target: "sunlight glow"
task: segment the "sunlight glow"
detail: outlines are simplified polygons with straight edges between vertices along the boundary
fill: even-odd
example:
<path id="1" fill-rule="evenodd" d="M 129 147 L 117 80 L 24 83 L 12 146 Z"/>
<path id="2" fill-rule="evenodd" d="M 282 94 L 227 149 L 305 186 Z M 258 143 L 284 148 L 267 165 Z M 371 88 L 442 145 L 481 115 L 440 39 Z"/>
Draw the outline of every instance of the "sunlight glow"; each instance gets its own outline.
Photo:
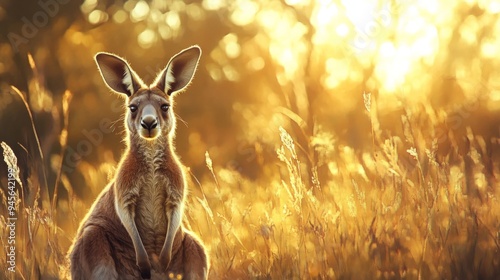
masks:
<path id="1" fill-rule="evenodd" d="M 317 13 L 315 17 L 314 18 L 316 22 L 315 23 L 316 25 L 323 26 L 328 24 L 332 22 L 337 15 L 338 13 L 338 9 L 336 5 L 336 4 L 331 1 L 323 1 L 325 0 L 318 2 L 320 3 L 318 8 L 317 9 Z"/>
<path id="2" fill-rule="evenodd" d="M 476 38 L 478 29 L 480 27 L 478 21 L 476 17 L 472 15 L 468 15 L 464 22 L 459 31 L 461 37 L 466 43 L 473 44 L 476 42 Z"/>
<path id="3" fill-rule="evenodd" d="M 500 2 L 496 1 L 490 1 L 488 7 L 487 5 L 487 9 L 493 14 L 497 14 L 500 13 Z"/>
<path id="4" fill-rule="evenodd" d="M 411 68 L 411 60 L 409 59 L 412 55 L 411 49 L 408 45 L 403 45 L 395 49 L 391 43 L 387 42 L 382 45 L 378 63 L 375 68 L 375 75 L 382 84 L 382 89 L 387 92 L 394 92 L 405 82 L 405 78 Z"/>
<path id="5" fill-rule="evenodd" d="M 293 6 L 295 5 L 302 4 L 307 1 L 301 0 L 285 0 L 285 2 L 289 5 Z"/>
<path id="6" fill-rule="evenodd" d="M 343 0 L 342 2 L 346 10 L 346 15 L 358 31 L 366 33 L 370 36 L 381 31 L 378 30 L 384 25 L 387 25 L 389 20 L 388 11 L 386 6 L 381 9 L 377 7 L 376 2 L 372 1 L 354 0 Z"/>
<path id="7" fill-rule="evenodd" d="M 349 71 L 346 69 L 350 68 L 345 59 L 338 59 L 328 58 L 325 64 L 325 69 L 327 74 L 324 80 L 325 86 L 330 89 L 336 88 L 337 86 L 349 76 Z"/>
<path id="8" fill-rule="evenodd" d="M 341 37 L 345 37 L 347 36 L 349 32 L 349 28 L 346 24 L 342 23 L 343 24 L 338 25 L 336 29 L 336 33 Z"/>
<path id="9" fill-rule="evenodd" d="M 494 58 L 497 54 L 498 48 L 499 50 L 499 45 L 498 41 L 494 41 L 490 39 L 484 41 L 481 46 L 481 53 L 484 57 L 489 58 Z"/>

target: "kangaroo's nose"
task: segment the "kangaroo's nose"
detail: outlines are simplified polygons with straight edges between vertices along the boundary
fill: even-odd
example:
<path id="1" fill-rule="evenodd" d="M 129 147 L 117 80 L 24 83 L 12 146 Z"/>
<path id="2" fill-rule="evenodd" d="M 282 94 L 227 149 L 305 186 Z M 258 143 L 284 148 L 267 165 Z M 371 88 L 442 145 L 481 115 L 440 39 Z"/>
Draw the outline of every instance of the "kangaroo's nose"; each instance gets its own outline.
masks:
<path id="1" fill-rule="evenodd" d="M 151 130 L 157 127 L 158 123 L 157 118 L 152 115 L 145 115 L 141 120 L 141 126 L 146 129 Z"/>

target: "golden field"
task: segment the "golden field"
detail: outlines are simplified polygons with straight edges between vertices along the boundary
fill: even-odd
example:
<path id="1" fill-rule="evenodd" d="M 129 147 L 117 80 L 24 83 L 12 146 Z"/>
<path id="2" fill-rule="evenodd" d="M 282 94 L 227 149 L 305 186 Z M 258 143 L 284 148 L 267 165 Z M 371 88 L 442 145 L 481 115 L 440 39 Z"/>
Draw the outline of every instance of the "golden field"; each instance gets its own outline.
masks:
<path id="1" fill-rule="evenodd" d="M 113 3 L 94 1 L 59 3 L 53 16 L 40 6 L 25 10 L 9 1 L 1 10 L 0 19 L 5 35 L 0 43 L 0 121 L 3 161 L 0 166 L 0 242 L 6 253 L 0 256 L 1 279 L 56 279 L 68 277 L 65 256 L 82 218 L 114 173 L 124 147 L 123 99 L 110 93 L 101 80 L 92 57 L 98 50 L 122 54 L 145 81 L 151 81 L 173 53 L 196 43 L 203 49 L 201 64 L 190 88 L 176 97 L 175 110 L 178 118 L 176 145 L 188 178 L 189 193 L 186 199 L 184 226 L 201 237 L 210 255 L 210 279 L 494 279 L 500 275 L 500 165 L 500 60 L 495 53 L 500 45 L 500 6 L 492 1 L 415 1 L 264 1 L 128 1 Z M 9 205 L 15 207 L 15 272 L 9 272 Z M 42 27 L 35 14 L 45 10 L 48 20 Z M 26 37 L 26 22 L 32 22 L 38 30 Z M 11 185 L 15 185 L 15 203 L 9 202 Z"/>

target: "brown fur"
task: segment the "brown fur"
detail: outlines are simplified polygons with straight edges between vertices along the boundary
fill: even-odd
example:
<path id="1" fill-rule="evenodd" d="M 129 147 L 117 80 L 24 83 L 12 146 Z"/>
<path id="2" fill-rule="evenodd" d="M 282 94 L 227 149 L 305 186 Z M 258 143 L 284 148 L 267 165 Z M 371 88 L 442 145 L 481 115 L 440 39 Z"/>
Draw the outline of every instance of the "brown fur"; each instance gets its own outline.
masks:
<path id="1" fill-rule="evenodd" d="M 208 272 L 208 259 L 203 245 L 193 234 L 183 229 L 181 224 L 186 185 L 183 170 L 174 150 L 172 140 L 175 129 L 175 117 L 172 111 L 172 94 L 183 89 L 188 85 L 195 70 L 201 52 L 198 47 L 191 47 L 174 56 L 152 86 L 146 87 L 123 59 L 109 54 L 98 54 L 96 58 L 104 80 L 113 91 L 128 95 L 128 106 L 136 106 L 136 110 L 128 110 L 125 119 L 127 131 L 127 148 L 119 164 L 114 180 L 103 190 L 82 222 L 68 255 L 70 263 L 71 275 L 73 279 L 138 279 L 142 278 L 165 279 L 171 275 L 181 275 L 183 279 L 206 279 Z M 167 111 L 162 105 L 168 106 Z"/>

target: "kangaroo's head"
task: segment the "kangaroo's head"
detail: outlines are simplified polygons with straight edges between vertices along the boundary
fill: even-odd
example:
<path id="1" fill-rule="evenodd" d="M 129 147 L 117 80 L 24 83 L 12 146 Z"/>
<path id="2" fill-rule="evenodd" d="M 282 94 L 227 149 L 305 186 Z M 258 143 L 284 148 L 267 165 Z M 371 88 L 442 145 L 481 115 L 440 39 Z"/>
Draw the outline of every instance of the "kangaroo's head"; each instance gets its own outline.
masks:
<path id="1" fill-rule="evenodd" d="M 172 96 L 186 88 L 191 81 L 197 66 L 201 53 L 201 49 L 197 46 L 193 46 L 184 50 L 172 57 L 166 67 L 159 74 L 156 79 L 150 86 L 146 86 L 123 58 L 109 53 L 98 53 L 95 57 L 97 64 L 103 79 L 109 88 L 113 91 L 127 96 L 127 104 L 128 108 L 125 121 L 128 132 L 132 137 L 137 136 L 143 139 L 150 140 L 156 139 L 160 136 L 165 136 L 174 131 L 175 125 L 175 118 L 172 108 Z"/>

